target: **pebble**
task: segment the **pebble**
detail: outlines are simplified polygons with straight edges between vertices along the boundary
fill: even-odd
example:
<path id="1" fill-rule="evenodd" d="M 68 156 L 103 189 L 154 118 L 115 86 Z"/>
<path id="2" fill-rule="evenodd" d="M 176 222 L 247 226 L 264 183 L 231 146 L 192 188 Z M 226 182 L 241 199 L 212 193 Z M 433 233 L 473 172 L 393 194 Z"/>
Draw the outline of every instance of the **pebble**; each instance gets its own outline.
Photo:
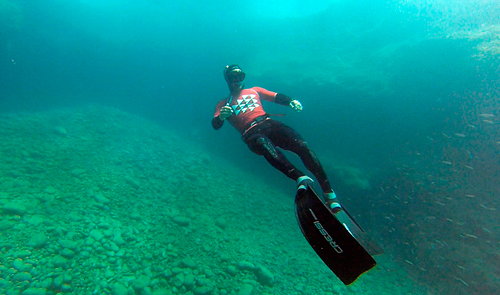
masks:
<path id="1" fill-rule="evenodd" d="M 60 288 L 64 282 L 64 277 L 61 275 L 57 276 L 53 281 L 53 286 L 56 288 Z"/>
<path id="2" fill-rule="evenodd" d="M 140 275 L 137 279 L 133 281 L 132 286 L 136 291 L 137 291 L 141 290 L 145 288 L 149 285 L 151 278 L 145 275 Z"/>
<path id="3" fill-rule="evenodd" d="M 111 201 L 109 199 L 104 196 L 100 193 L 96 193 L 94 196 L 95 201 L 102 204 L 107 204 Z"/>
<path id="4" fill-rule="evenodd" d="M 79 177 L 86 172 L 84 169 L 76 168 L 72 170 L 71 169 L 70 174 L 75 177 Z"/>
<path id="5" fill-rule="evenodd" d="M 17 271 L 24 272 L 28 272 L 32 269 L 32 265 L 30 264 L 26 264 L 23 260 L 18 258 L 13 261 L 13 268 L 17 270 Z"/>
<path id="6" fill-rule="evenodd" d="M 114 272 L 109 269 L 107 269 L 104 274 L 105 277 L 109 279 L 110 278 L 114 276 Z"/>
<path id="7" fill-rule="evenodd" d="M 26 245 L 31 247 L 38 248 L 44 247 L 48 240 L 48 237 L 43 233 L 38 233 L 36 234 L 30 238 Z"/>
<path id="8" fill-rule="evenodd" d="M 68 268 L 67 267 L 68 260 L 65 258 L 60 256 L 56 256 L 56 257 L 52 259 L 52 264 L 53 262 L 54 266 L 63 268 L 64 269 Z"/>
<path id="9" fill-rule="evenodd" d="M 61 239 L 60 241 L 59 239 L 59 245 L 60 243 L 61 247 L 66 248 L 73 250 L 76 250 L 78 247 L 78 243 L 74 241 L 70 240 Z"/>
<path id="10" fill-rule="evenodd" d="M 61 256 L 62 256 L 69 259 L 74 257 L 76 254 L 75 252 L 67 248 L 64 248 L 61 252 Z"/>
<path id="11" fill-rule="evenodd" d="M 14 226 L 15 223 L 8 220 L 4 220 L 0 221 L 0 230 L 5 230 L 9 229 Z"/>
<path id="12" fill-rule="evenodd" d="M 240 289 L 238 293 L 238 295 L 251 295 L 253 292 L 253 286 L 249 284 L 243 284 Z"/>
<path id="13" fill-rule="evenodd" d="M 196 263 L 192 258 L 188 257 L 186 258 L 184 258 L 181 262 L 182 265 L 189 268 L 194 269 L 198 268 Z"/>
<path id="14" fill-rule="evenodd" d="M 256 268 L 255 267 L 252 263 L 245 261 L 239 261 L 237 265 L 237 267 L 241 270 L 247 270 L 252 271 Z"/>
<path id="15" fill-rule="evenodd" d="M 13 276 L 13 281 L 17 282 L 30 281 L 32 280 L 32 275 L 28 273 L 22 272 L 23 273 L 18 273 Z"/>
<path id="16" fill-rule="evenodd" d="M 15 202 L 11 202 L 6 204 L 2 207 L 2 209 L 5 214 L 16 215 L 22 215 L 26 213 L 26 207 L 22 204 Z"/>
<path id="17" fill-rule="evenodd" d="M 191 220 L 187 217 L 181 216 L 177 216 L 173 218 L 173 221 L 177 224 L 183 226 L 187 226 L 189 225 Z"/>
<path id="18" fill-rule="evenodd" d="M 100 241 L 104 236 L 102 232 L 99 230 L 95 229 L 91 231 L 89 235 L 91 238 L 97 241 Z"/>
<path id="19" fill-rule="evenodd" d="M 119 283 L 114 283 L 111 289 L 111 294 L 114 295 L 128 295 L 128 289 L 123 285 Z"/>
<path id="20" fill-rule="evenodd" d="M 47 294 L 47 290 L 44 288 L 29 288 L 25 290 L 20 294 L 23 295 L 43 295 Z"/>
<path id="21" fill-rule="evenodd" d="M 258 281 L 261 285 L 265 285 L 270 286 L 274 283 L 274 275 L 266 268 L 261 266 L 256 269 L 255 272 Z"/>

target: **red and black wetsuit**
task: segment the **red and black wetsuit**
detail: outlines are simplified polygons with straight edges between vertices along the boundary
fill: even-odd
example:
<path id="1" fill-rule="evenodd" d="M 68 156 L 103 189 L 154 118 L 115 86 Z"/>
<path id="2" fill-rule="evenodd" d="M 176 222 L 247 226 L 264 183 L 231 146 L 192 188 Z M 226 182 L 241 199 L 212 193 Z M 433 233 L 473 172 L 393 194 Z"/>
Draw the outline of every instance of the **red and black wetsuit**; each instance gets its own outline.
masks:
<path id="1" fill-rule="evenodd" d="M 241 134 L 243 140 L 254 153 L 264 156 L 267 161 L 274 167 L 291 179 L 296 180 L 305 174 L 296 168 L 284 155 L 278 148 L 290 151 L 298 155 L 307 169 L 313 173 L 317 179 L 324 192 L 330 192 L 331 188 L 323 168 L 315 155 L 309 148 L 307 144 L 297 132 L 290 127 L 278 121 L 270 119 L 262 107 L 262 100 L 276 103 L 288 106 L 292 98 L 258 87 L 246 89 L 242 89 L 238 95 L 232 96 L 222 100 L 217 104 L 212 123 L 213 127 L 217 130 L 221 128 L 223 124 L 223 120 L 219 119 L 220 109 L 227 105 L 231 107 L 234 114 L 227 119 Z"/>

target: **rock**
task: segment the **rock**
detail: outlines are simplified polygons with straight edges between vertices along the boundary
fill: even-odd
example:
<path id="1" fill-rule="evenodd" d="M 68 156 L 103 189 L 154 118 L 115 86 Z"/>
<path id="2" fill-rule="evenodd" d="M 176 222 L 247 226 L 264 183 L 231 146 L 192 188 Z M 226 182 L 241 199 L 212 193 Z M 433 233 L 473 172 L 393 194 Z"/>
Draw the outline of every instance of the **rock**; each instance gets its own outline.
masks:
<path id="1" fill-rule="evenodd" d="M 43 295 L 47 294 L 47 290 L 44 288 L 29 288 L 25 290 L 20 294 L 23 295 Z"/>
<path id="2" fill-rule="evenodd" d="M 177 224 L 183 226 L 189 226 L 190 222 L 190 219 L 187 217 L 181 216 L 177 216 L 173 218 L 173 221 Z"/>
<path id="3" fill-rule="evenodd" d="M 38 226 L 44 222 L 44 218 L 42 216 L 34 215 L 36 216 L 31 216 L 31 217 L 26 219 L 26 220 L 30 225 L 34 226 Z"/>
<path id="4" fill-rule="evenodd" d="M 106 222 L 101 222 L 97 225 L 100 229 L 101 228 L 105 230 L 106 230 L 111 228 L 111 224 L 110 224 Z"/>
<path id="5" fill-rule="evenodd" d="M 15 282 L 31 281 L 32 279 L 32 275 L 28 273 L 22 272 L 23 273 L 18 273 L 14 275 L 12 280 Z"/>
<path id="6" fill-rule="evenodd" d="M 92 238 L 97 241 L 100 241 L 104 236 L 102 232 L 99 230 L 95 229 L 91 231 L 89 235 Z"/>
<path id="7" fill-rule="evenodd" d="M 150 277 L 149 277 L 145 275 L 140 275 L 137 279 L 133 281 L 132 286 L 136 291 L 139 291 L 145 288 L 149 285 L 150 281 Z"/>
<path id="8" fill-rule="evenodd" d="M 109 269 L 107 269 L 104 274 L 104 276 L 108 279 L 114 276 L 115 275 L 114 272 Z"/>
<path id="9" fill-rule="evenodd" d="M 274 275 L 266 268 L 261 266 L 255 270 L 255 273 L 257 277 L 258 282 L 262 285 L 265 285 L 270 286 L 273 284 L 274 280 Z"/>
<path id="10" fill-rule="evenodd" d="M 41 282 L 39 286 L 39 287 L 46 288 L 50 288 L 51 284 L 52 286 L 53 280 L 52 278 L 47 278 Z"/>
<path id="11" fill-rule="evenodd" d="M 188 257 L 186 258 L 184 258 L 181 262 L 182 265 L 189 268 L 194 269 L 198 268 L 196 263 L 192 258 Z"/>
<path id="12" fill-rule="evenodd" d="M 192 273 L 188 273 L 184 278 L 183 284 L 188 290 L 192 288 L 195 283 L 195 277 Z"/>
<path id="13" fill-rule="evenodd" d="M 56 288 L 60 288 L 64 282 L 64 277 L 61 275 L 57 276 L 53 281 L 53 286 Z"/>
<path id="14" fill-rule="evenodd" d="M 30 247 L 39 248 L 44 247 L 48 240 L 48 237 L 43 233 L 38 233 L 36 234 L 30 238 L 26 245 Z"/>
<path id="15" fill-rule="evenodd" d="M 3 220 L 1 221 L 0 222 L 0 231 L 3 231 L 9 229 L 15 225 L 15 223 L 11 221 L 7 220 Z"/>
<path id="16" fill-rule="evenodd" d="M 229 275 L 234 276 L 237 274 L 237 270 L 234 266 L 230 265 L 226 268 L 226 271 Z"/>
<path id="17" fill-rule="evenodd" d="M 55 128 L 54 126 L 54 130 L 53 128 L 55 134 L 62 136 L 67 136 L 67 132 L 68 133 L 66 129 L 62 126 L 56 126 Z"/>
<path id="18" fill-rule="evenodd" d="M 227 222 L 224 218 L 220 217 L 215 220 L 215 225 L 222 229 L 226 229 L 227 223 Z"/>
<path id="19" fill-rule="evenodd" d="M 252 263 L 245 261 L 242 261 L 238 262 L 237 267 L 241 270 L 245 270 L 252 271 L 256 268 L 255 267 Z"/>
<path id="20" fill-rule="evenodd" d="M 11 282 L 8 280 L 6 280 L 2 278 L 0 278 L 0 290 L 5 289 L 3 290 L 10 288 L 12 286 L 12 282 Z"/>
<path id="21" fill-rule="evenodd" d="M 61 247 L 66 248 L 73 250 L 79 249 L 78 248 L 79 246 L 77 242 L 70 240 L 61 239 L 60 241 L 59 239 L 59 245 L 60 243 Z"/>
<path id="22" fill-rule="evenodd" d="M 115 234 L 112 240 L 112 241 L 118 245 L 121 245 L 125 243 L 125 242 L 120 234 Z"/>
<path id="23" fill-rule="evenodd" d="M 173 276 L 174 275 L 172 271 L 170 269 L 166 269 L 162 274 L 163 277 L 165 278 L 169 278 Z"/>
<path id="24" fill-rule="evenodd" d="M 196 287 L 193 291 L 194 294 L 197 295 L 207 295 L 212 293 L 212 289 L 210 287 L 206 286 L 201 286 L 203 287 Z"/>
<path id="25" fill-rule="evenodd" d="M 13 261 L 12 266 L 15 269 L 20 272 L 28 272 L 32 269 L 32 265 L 30 264 L 26 264 L 22 259 L 18 258 Z"/>
<path id="26" fill-rule="evenodd" d="M 75 252 L 67 248 L 64 248 L 61 252 L 61 256 L 62 256 L 69 259 L 74 257 L 76 254 Z"/>
<path id="27" fill-rule="evenodd" d="M 23 204 L 15 202 L 11 202 L 6 204 L 2 207 L 3 213 L 13 215 L 22 215 L 26 213 L 26 208 Z"/>
<path id="28" fill-rule="evenodd" d="M 70 174 L 75 177 L 79 177 L 83 175 L 84 173 L 85 175 L 86 170 L 78 168 L 77 168 L 70 170 Z"/>
<path id="29" fill-rule="evenodd" d="M 115 283 L 111 288 L 111 294 L 114 295 L 128 295 L 128 289 L 126 287 L 119 283 Z"/>
<path id="30" fill-rule="evenodd" d="M 31 251 L 27 250 L 20 250 L 22 251 L 17 251 L 12 254 L 13 257 L 18 258 L 23 258 L 31 255 Z"/>
<path id="31" fill-rule="evenodd" d="M 253 292 L 253 286 L 249 284 L 243 284 L 240 289 L 238 293 L 238 295 L 251 295 Z"/>
<path id="32" fill-rule="evenodd" d="M 168 289 L 164 289 L 163 288 L 156 290 L 151 294 L 154 295 L 172 295 L 172 291 Z"/>
<path id="33" fill-rule="evenodd" d="M 55 194 L 57 193 L 57 189 L 56 188 L 52 186 L 48 186 L 44 191 L 49 194 Z"/>
<path id="34" fill-rule="evenodd" d="M 59 256 L 55 256 L 57 257 L 53 258 L 52 263 L 53 263 L 55 267 L 60 267 L 64 269 L 68 268 L 67 267 L 68 260 L 66 258 Z"/>
<path id="35" fill-rule="evenodd" d="M 95 201 L 102 204 L 107 204 L 111 201 L 109 199 L 104 196 L 100 193 L 96 193 L 93 197 L 94 197 Z"/>

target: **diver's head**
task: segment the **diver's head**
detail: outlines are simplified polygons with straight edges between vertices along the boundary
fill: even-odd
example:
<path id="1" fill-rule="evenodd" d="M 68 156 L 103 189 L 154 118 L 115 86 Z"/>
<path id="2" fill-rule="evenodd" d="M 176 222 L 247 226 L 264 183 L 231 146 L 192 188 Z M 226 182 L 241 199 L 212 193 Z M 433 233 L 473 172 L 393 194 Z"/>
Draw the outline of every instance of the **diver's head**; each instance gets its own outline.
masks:
<path id="1" fill-rule="evenodd" d="M 244 80 L 246 75 L 245 74 L 238 65 L 230 65 L 226 66 L 223 72 L 224 76 L 225 79 L 228 84 L 230 90 L 233 91 L 239 89 L 243 89 L 244 87 Z"/>

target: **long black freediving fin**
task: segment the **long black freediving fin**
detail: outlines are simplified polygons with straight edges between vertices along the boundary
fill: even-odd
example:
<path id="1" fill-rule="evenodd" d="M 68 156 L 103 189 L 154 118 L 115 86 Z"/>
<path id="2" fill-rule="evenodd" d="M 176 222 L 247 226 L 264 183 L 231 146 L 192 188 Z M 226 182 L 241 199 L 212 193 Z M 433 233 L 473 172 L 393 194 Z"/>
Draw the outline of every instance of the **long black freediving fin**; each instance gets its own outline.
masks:
<path id="1" fill-rule="evenodd" d="M 364 247 L 358 241 L 356 235 L 357 230 L 363 231 L 344 211 L 337 219 L 324 204 L 311 187 L 307 187 L 297 191 L 295 202 L 296 215 L 303 234 L 312 247 L 323 261 L 342 282 L 347 285 L 351 284 L 361 275 L 376 266 L 376 262 Z"/>

